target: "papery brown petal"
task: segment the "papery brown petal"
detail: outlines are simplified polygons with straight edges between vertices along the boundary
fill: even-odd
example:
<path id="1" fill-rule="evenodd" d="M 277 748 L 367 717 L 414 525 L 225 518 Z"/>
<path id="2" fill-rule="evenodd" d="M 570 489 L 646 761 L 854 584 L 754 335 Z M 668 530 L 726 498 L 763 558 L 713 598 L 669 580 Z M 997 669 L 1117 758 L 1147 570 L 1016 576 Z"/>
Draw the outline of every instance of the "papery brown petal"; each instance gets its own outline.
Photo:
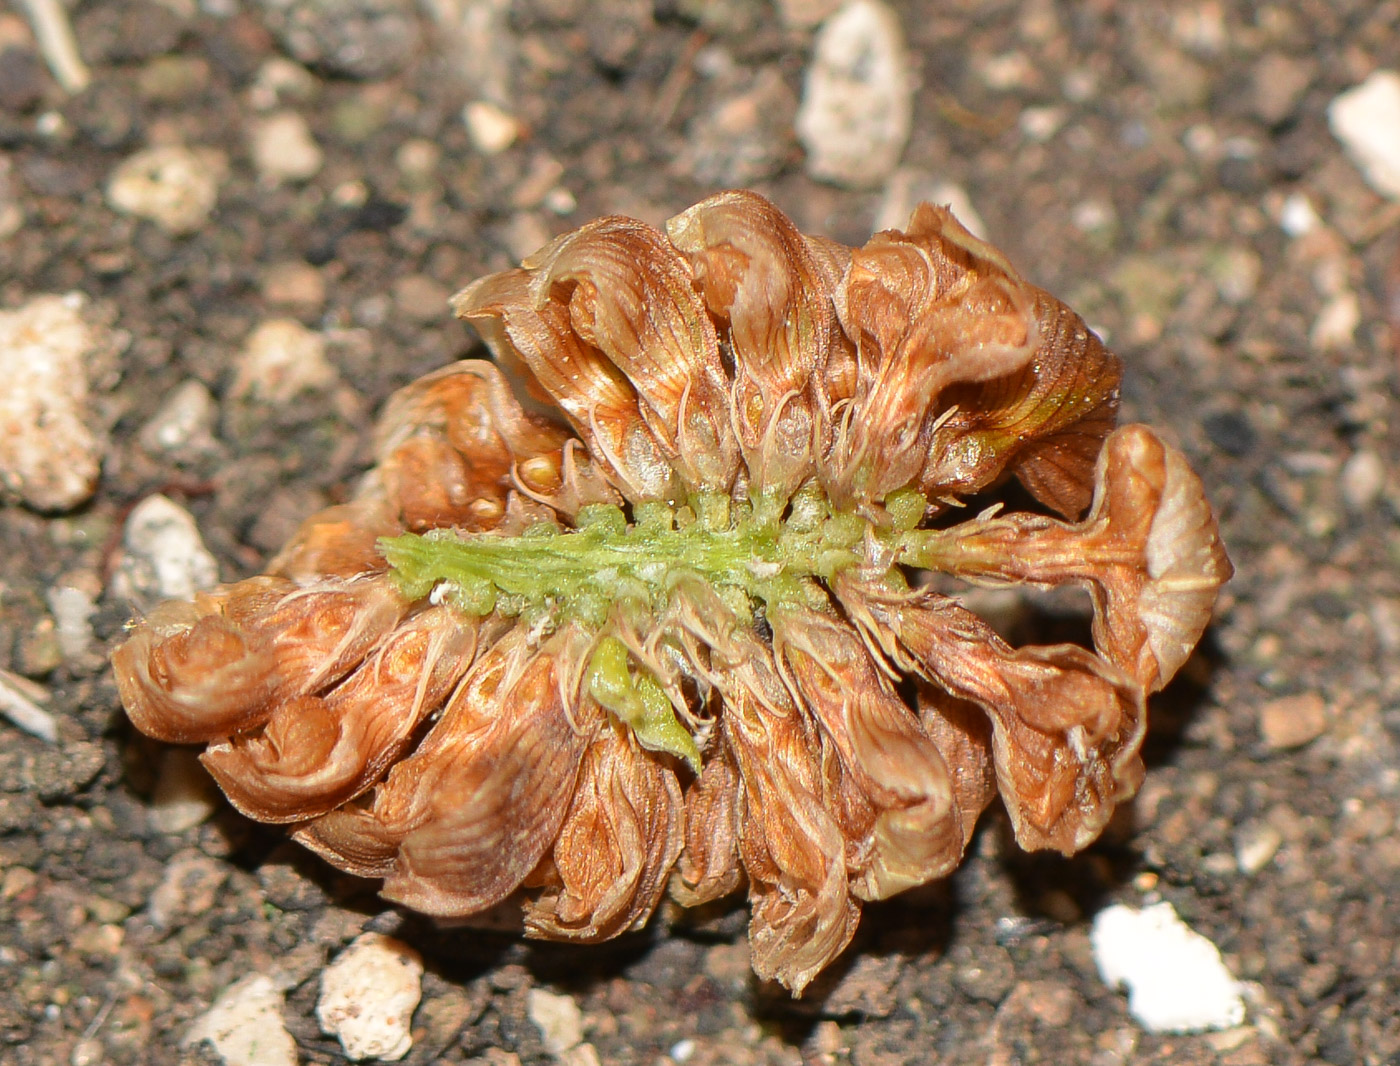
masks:
<path id="1" fill-rule="evenodd" d="M 388 567 L 377 545 L 380 537 L 392 537 L 404 531 L 377 483 L 363 495 L 349 503 L 325 508 L 304 521 L 292 538 L 267 565 L 265 572 L 308 584 L 324 577 L 347 578 L 383 572 Z"/>
<path id="2" fill-rule="evenodd" d="M 739 805 L 740 777 L 727 743 L 718 743 L 705 762 L 700 774 L 684 792 L 684 847 L 678 861 L 677 871 L 670 884 L 671 895 L 683 906 L 696 907 L 728 895 L 739 887 L 743 880 L 739 852 Z"/>
<path id="3" fill-rule="evenodd" d="M 577 627 L 570 625 L 533 651 L 526 630 L 514 628 L 479 659 L 433 728 L 414 753 L 394 766 L 367 806 L 349 805 L 300 828 L 296 838 L 346 871 L 385 877 L 383 896 L 425 913 L 448 917 L 471 914 L 498 903 L 516 889 L 552 846 L 566 813 L 587 739 L 570 721 L 581 665 L 589 641 Z"/>
<path id="4" fill-rule="evenodd" d="M 785 500 L 812 472 L 815 423 L 808 386 L 813 369 L 827 365 L 827 348 L 837 325 L 827 275 L 805 238 L 773 204 L 752 192 L 732 190 L 707 199 L 668 221 L 667 231 L 673 244 L 688 258 L 706 304 L 728 338 L 735 364 L 732 404 L 736 431 L 752 481 Z"/>
<path id="5" fill-rule="evenodd" d="M 947 765 L 913 712 L 891 690 L 856 631 L 842 621 L 801 607 L 769 608 L 775 651 L 786 665 L 789 676 L 839 758 L 840 775 L 827 805 L 837 812 L 855 852 L 849 861 L 853 894 L 864 899 L 881 899 L 949 873 L 959 862 L 966 837 Z"/>
<path id="6" fill-rule="evenodd" d="M 641 749 L 625 731 L 609 724 L 592 742 L 585 753 L 573 799 L 553 849 L 553 864 L 562 888 L 547 893 L 526 908 L 525 920 L 529 936 L 597 942 L 638 927 L 654 912 L 681 849 L 681 790 L 673 768 Z"/>
<path id="7" fill-rule="evenodd" d="M 891 658 L 958 697 L 982 706 L 993 721 L 994 754 L 999 789 L 1021 846 L 1029 850 L 1052 848 L 1069 855 L 1083 848 L 1100 834 L 1117 804 L 1133 796 L 1142 779 L 1143 767 L 1139 752 L 1145 731 L 1145 692 L 1134 680 L 1080 647 L 1068 646 L 1009 648 L 987 624 L 951 600 L 928 591 L 898 593 L 851 579 L 837 579 L 840 601 L 869 635 L 884 644 Z"/>
<path id="8" fill-rule="evenodd" d="M 845 948 L 855 934 L 861 906 L 848 889 L 845 837 L 832 814 L 823 804 L 820 770 L 822 744 L 819 732 L 784 684 L 769 646 L 725 608 L 710 588 L 687 582 L 673 604 L 677 624 L 713 649 L 709 675 L 723 701 L 720 739 L 737 769 L 740 785 L 737 816 L 740 855 L 749 880 L 751 965 L 762 978 L 777 980 L 797 994 Z"/>
<path id="9" fill-rule="evenodd" d="M 1045 291 L 1030 286 L 1040 342 L 1031 361 L 1017 372 L 978 384 L 959 384 L 945 391 L 941 403 L 942 413 L 927 449 L 927 461 L 919 477 L 920 490 L 932 498 L 968 495 L 996 483 L 1006 471 L 1013 472 L 1039 501 L 1067 516 L 1078 516 L 1089 503 L 1095 462 L 1104 440 L 1116 422 L 1122 366 L 1118 358 L 1108 351 L 1077 314 Z"/>
<path id="10" fill-rule="evenodd" d="M 971 701 L 959 698 L 934 685 L 920 679 L 917 683 L 917 702 L 920 722 L 925 732 L 942 755 L 952 783 L 956 806 L 961 813 L 964 849 L 970 841 L 978 818 L 997 796 L 997 783 L 993 756 L 993 731 L 991 722 L 983 710 Z"/>
<path id="11" fill-rule="evenodd" d="M 694 288 L 689 267 L 660 232 L 634 219 L 611 217 L 597 220 L 561 237 L 523 262 L 531 272 L 535 306 L 566 299 L 572 326 L 583 341 L 606 355 L 628 378 L 637 391 L 640 415 L 675 459 L 676 469 L 691 491 L 725 492 L 733 482 L 739 458 L 728 416 L 729 385 L 720 361 L 714 328 Z"/>
<path id="12" fill-rule="evenodd" d="M 476 647 L 476 622 L 440 606 L 416 615 L 394 631 L 358 669 L 323 698 L 305 697 L 280 704 L 262 730 L 213 745 L 200 757 L 233 805 L 245 815 L 267 823 L 298 821 L 322 815 L 367 790 L 405 750 L 418 724 L 441 705 L 469 666 Z"/>
<path id="13" fill-rule="evenodd" d="M 927 462 L 929 440 L 944 405 L 936 402 L 949 385 L 1003 377 L 1025 367 L 1041 344 L 1039 323 L 1033 311 L 1035 290 L 1014 273 L 999 252 L 969 234 L 946 208 L 923 204 L 915 211 L 906 232 L 884 231 L 854 253 L 850 266 L 833 296 L 843 330 L 859 351 L 857 384 L 851 402 L 831 432 L 831 445 L 823 466 L 823 482 L 839 506 L 864 506 L 914 482 Z"/>
<path id="14" fill-rule="evenodd" d="M 516 269 L 480 278 L 452 299 L 455 313 L 475 325 L 501 364 L 515 369 L 531 383 L 531 390 L 543 393 L 556 402 L 611 483 L 633 503 L 667 499 L 674 495 L 673 454 L 639 416 L 638 393 L 621 369 L 575 333 L 567 304 L 557 301 L 535 302 L 531 272 Z"/>
<path id="15" fill-rule="evenodd" d="M 174 743 L 203 742 L 260 724 L 271 713 L 273 692 L 278 688 L 277 658 L 268 633 L 246 630 L 223 612 L 230 599 L 256 598 L 260 605 L 285 595 L 291 584 L 259 577 L 192 602 L 169 601 L 157 607 L 111 655 L 120 698 L 133 724 L 148 736 Z"/>
<path id="16" fill-rule="evenodd" d="M 946 554 L 946 570 L 981 584 L 1026 584 L 1047 586 L 1076 581 L 1089 587 L 1095 608 L 1094 635 L 1096 648 L 1111 662 L 1130 673 L 1151 692 L 1163 687 L 1190 654 L 1209 620 L 1219 588 L 1233 574 L 1200 482 L 1182 455 L 1164 444 L 1148 428 L 1134 424 L 1115 431 L 1104 445 L 1094 477 L 1095 495 L 1090 515 L 1074 526 L 1041 516 L 1018 514 L 971 522 L 948 530 L 946 537 L 957 546 Z"/>

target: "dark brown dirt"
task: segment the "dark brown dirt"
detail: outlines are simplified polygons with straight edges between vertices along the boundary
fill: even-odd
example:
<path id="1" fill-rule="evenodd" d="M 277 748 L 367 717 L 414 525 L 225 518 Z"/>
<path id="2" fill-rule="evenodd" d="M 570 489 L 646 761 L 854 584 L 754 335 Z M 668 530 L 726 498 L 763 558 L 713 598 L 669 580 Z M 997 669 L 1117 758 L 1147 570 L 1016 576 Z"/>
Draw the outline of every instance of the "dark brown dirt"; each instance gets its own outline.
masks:
<path id="1" fill-rule="evenodd" d="M 463 283 L 597 214 L 621 211 L 657 222 L 727 183 L 751 184 L 810 230 L 857 243 L 867 236 L 882 195 L 813 183 L 791 129 L 812 37 L 746 0 L 521 0 L 475 52 L 409 3 L 292 4 L 304 18 L 289 30 L 275 3 L 91 0 L 73 18 L 95 81 L 71 98 L 55 86 L 16 17 L 0 12 L 0 215 L 13 202 L 24 221 L 0 241 L 0 309 L 71 289 L 110 304 L 130 337 L 119 381 L 99 399 L 115 426 L 98 495 L 71 516 L 0 508 L 0 664 L 49 688 L 62 739 L 53 747 L 0 723 L 0 1061 L 15 1063 L 177 1063 L 187 1025 L 239 976 L 276 970 L 288 988 L 285 1018 L 306 1063 L 343 1061 L 312 1014 L 323 963 L 364 928 L 395 933 L 429 962 L 410 1062 L 549 1062 L 525 1003 L 536 985 L 572 994 L 585 1013 L 585 1037 L 603 1063 L 1400 1063 L 1400 417 L 1400 213 L 1368 188 L 1327 129 L 1327 102 L 1377 68 L 1400 68 L 1400 5 L 1393 0 L 1117 2 L 910 0 L 896 4 L 921 82 L 904 163 L 918 180 L 958 182 L 1015 264 L 1080 310 L 1126 360 L 1126 417 L 1151 422 L 1187 451 L 1206 480 L 1238 571 L 1200 653 L 1155 704 L 1146 788 L 1103 841 L 1073 861 L 1016 854 L 1001 817 L 989 815 L 965 867 L 946 885 L 869 910 L 858 940 L 822 993 L 796 1005 L 755 986 L 746 968 L 742 910 L 722 911 L 599 949 L 531 945 L 467 930 L 435 930 L 228 811 L 173 837 L 153 829 L 146 810 L 160 752 L 126 725 L 103 663 L 54 655 L 47 592 L 58 584 L 107 583 L 126 511 L 155 490 L 187 506 L 228 580 L 252 573 L 304 514 L 351 491 L 373 414 L 393 389 L 472 348 L 441 302 Z M 1095 975 L 1087 919 L 1105 902 L 1140 903 L 1155 892 L 1218 945 L 1249 993 L 1245 1028 L 1187 1038 L 1145 1035 Z M 228 159 L 215 214 L 189 236 L 116 212 L 103 192 L 114 166 L 150 143 L 217 147 Z M 250 414 L 231 399 L 234 358 L 249 331 L 276 315 L 325 331 L 342 386 Z M 274 72 L 292 55 L 310 65 L 279 99 L 306 119 L 325 159 L 311 178 L 276 186 L 260 178 L 247 141 Z M 140 432 L 177 385 L 201 381 L 219 404 L 208 449 L 171 453 L 143 446 Z M 472 146 L 460 110 L 494 78 L 525 130 L 494 156 Z M 115 643 L 131 606 L 106 590 L 93 620 L 99 645 Z M 1278 222 L 1289 197 L 1307 197 L 1323 224 L 1293 237 Z M 1318 316 L 1354 296 L 1360 317 L 1353 334 L 1329 341 Z M 150 897 L 182 869 L 173 921 L 155 921 Z M 1236 852 L 1273 846 L 1258 872 L 1243 873 Z M 272 268 L 302 264 L 292 297 Z"/>

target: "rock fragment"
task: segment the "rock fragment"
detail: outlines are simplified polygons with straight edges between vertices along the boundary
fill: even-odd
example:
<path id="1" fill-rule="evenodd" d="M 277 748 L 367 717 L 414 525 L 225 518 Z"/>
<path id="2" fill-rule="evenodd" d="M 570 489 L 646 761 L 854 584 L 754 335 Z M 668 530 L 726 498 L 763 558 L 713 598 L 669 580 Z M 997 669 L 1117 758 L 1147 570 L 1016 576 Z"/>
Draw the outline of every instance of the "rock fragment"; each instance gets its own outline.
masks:
<path id="1" fill-rule="evenodd" d="M 1264 744 L 1271 750 L 1288 750 L 1302 747 L 1319 737 L 1327 728 L 1329 716 L 1327 707 L 1321 696 L 1313 691 L 1268 701 L 1260 709 L 1259 728 Z"/>
<path id="2" fill-rule="evenodd" d="M 1377 70 L 1361 83 L 1334 98 L 1328 108 L 1328 120 L 1333 133 L 1359 168 L 1366 181 L 1380 194 L 1400 200 L 1400 117 L 1400 71 Z"/>
<path id="3" fill-rule="evenodd" d="M 420 48 L 421 34 L 413 0 L 260 0 L 259 6 L 266 12 L 269 25 L 295 59 L 329 74 L 363 80 L 379 80 L 393 75 L 404 69 Z"/>
<path id="4" fill-rule="evenodd" d="M 1102 979 L 1112 987 L 1127 986 L 1130 1014 L 1150 1033 L 1188 1033 L 1233 1028 L 1245 1019 L 1239 984 L 1226 967 L 1215 944 L 1183 923 L 1170 903 L 1163 902 L 1139 910 L 1121 905 L 1108 906 L 1094 918 L 1090 943 Z"/>
<path id="5" fill-rule="evenodd" d="M 324 155 L 312 134 L 306 119 L 296 111 L 284 110 L 263 117 L 253 124 L 249 137 L 251 154 L 260 177 L 266 183 L 272 185 L 307 181 L 321 169 Z"/>
<path id="6" fill-rule="evenodd" d="M 284 1025 L 282 1017 L 283 996 L 269 977 L 254 973 L 241 979 L 227 989 L 206 1013 L 197 1018 L 181 1042 L 187 1049 L 206 1041 L 227 1066 L 296 1066 L 298 1061 L 295 1041 Z"/>
<path id="7" fill-rule="evenodd" d="M 189 234 L 204 225 L 217 202 L 220 185 L 227 168 L 225 156 L 216 150 L 170 145 L 141 151 L 121 162 L 107 181 L 107 200 L 119 211 L 152 221 L 172 235 Z"/>
<path id="8" fill-rule="evenodd" d="M 94 416 L 89 401 L 91 386 L 127 340 L 107 323 L 81 293 L 37 295 L 15 311 L 0 313 L 0 446 L 0 491 L 42 511 L 66 511 L 86 501 L 96 488 L 107 435 Z"/>
<path id="9" fill-rule="evenodd" d="M 546 1049 L 554 1056 L 562 1056 L 580 1044 L 583 1038 L 582 1015 L 579 1007 L 572 997 L 553 993 L 543 989 L 534 988 L 528 991 L 527 1013 L 540 1032 Z"/>
<path id="10" fill-rule="evenodd" d="M 286 404 L 303 391 L 312 391 L 332 385 L 337 377 L 334 367 L 326 360 L 324 337 L 292 319 L 277 318 L 264 321 L 249 335 L 237 359 L 235 375 L 230 394 L 234 400 L 249 397 L 274 405 Z"/>
<path id="11" fill-rule="evenodd" d="M 391 1061 L 403 1058 L 412 1047 L 411 1018 L 421 996 L 422 961 L 418 953 L 401 942 L 377 933 L 364 933 L 323 972 L 316 1014 L 323 1032 L 338 1037 L 347 1056 L 356 1061 L 372 1058 Z"/>
<path id="12" fill-rule="evenodd" d="M 152 603 L 165 599 L 193 599 L 195 593 L 211 588 L 219 582 L 218 563 L 205 547 L 194 519 L 187 511 L 163 495 L 156 494 L 148 497 L 136 506 L 128 517 L 123 535 L 124 551 L 112 583 L 116 595 L 138 603 Z"/>
<path id="13" fill-rule="evenodd" d="M 813 58 L 806 75 L 803 97 L 796 121 L 796 131 L 807 152 L 807 170 L 813 177 L 845 186 L 866 187 L 879 184 L 893 172 L 908 140 L 912 122 L 914 83 L 898 18 L 888 6 L 878 0 L 852 0 L 824 23 L 817 36 Z"/>

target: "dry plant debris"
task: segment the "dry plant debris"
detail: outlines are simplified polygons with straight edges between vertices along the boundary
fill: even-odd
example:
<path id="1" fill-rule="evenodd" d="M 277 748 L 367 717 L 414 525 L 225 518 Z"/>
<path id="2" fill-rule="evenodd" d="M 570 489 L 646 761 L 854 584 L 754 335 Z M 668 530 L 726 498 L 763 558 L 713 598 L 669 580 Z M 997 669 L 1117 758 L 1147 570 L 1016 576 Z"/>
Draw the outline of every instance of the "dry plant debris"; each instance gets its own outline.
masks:
<path id="1" fill-rule="evenodd" d="M 378 426 L 377 464 L 353 501 L 313 515 L 263 575 L 151 611 L 113 656 L 124 705 L 140 730 L 165 741 L 206 744 L 202 760 L 240 812 L 278 824 L 343 871 L 382 880 L 385 897 L 433 915 L 464 916 L 517 898 L 527 936 L 597 942 L 645 923 L 665 892 L 689 906 L 747 889 L 754 969 L 799 993 L 852 939 L 862 904 L 946 875 L 958 865 L 980 812 L 999 794 L 1022 846 L 1072 853 L 1088 845 L 1141 780 L 1146 701 L 1189 656 L 1231 571 L 1200 483 L 1183 457 L 1140 424 L 1114 429 L 1121 365 L 1073 311 L 1029 282 L 943 208 L 920 205 L 904 231 L 883 231 L 857 249 L 805 234 L 757 194 L 728 191 L 681 213 L 661 232 L 631 218 L 607 217 L 564 235 L 514 269 L 476 280 L 454 299 L 496 356 L 449 365 L 397 393 Z M 1093 599 L 1093 646 L 1010 646 L 957 599 L 934 590 L 931 573 L 978 585 L 1085 586 Z M 1046 513 L 967 512 L 963 500 L 1015 478 Z"/>

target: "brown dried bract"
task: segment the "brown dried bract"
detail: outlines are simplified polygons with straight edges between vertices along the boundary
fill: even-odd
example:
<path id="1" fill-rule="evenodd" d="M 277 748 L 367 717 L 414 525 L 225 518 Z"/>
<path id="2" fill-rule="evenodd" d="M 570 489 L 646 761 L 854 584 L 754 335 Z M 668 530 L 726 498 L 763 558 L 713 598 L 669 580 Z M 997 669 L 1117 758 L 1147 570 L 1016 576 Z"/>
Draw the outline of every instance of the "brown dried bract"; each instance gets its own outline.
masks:
<path id="1" fill-rule="evenodd" d="M 754 970 L 799 992 L 852 940 L 863 904 L 945 876 L 958 865 L 981 813 L 999 794 L 1022 846 L 1072 853 L 1088 845 L 1141 782 L 1147 696 L 1169 682 L 1199 640 L 1229 566 L 1200 483 L 1182 456 L 1141 425 L 1114 430 L 1121 366 L 1071 309 L 1024 280 L 998 251 L 969 234 L 945 208 L 921 205 L 905 230 L 880 233 L 858 249 L 803 234 L 770 203 L 749 192 L 727 192 L 688 209 L 660 232 L 629 218 L 605 218 L 559 238 L 520 266 L 470 284 L 453 304 L 485 336 L 496 360 L 455 363 L 405 388 L 388 403 L 376 440 L 376 463 L 354 500 L 311 517 L 263 575 L 150 613 L 112 657 L 123 702 L 138 729 L 167 741 L 206 744 L 203 760 L 234 804 L 253 819 L 290 824 L 294 837 L 346 872 L 383 879 L 385 897 L 438 916 L 468 916 L 516 899 L 526 936 L 600 941 L 645 924 L 666 892 L 687 907 L 748 891 Z M 1093 604 L 1093 646 L 1010 646 L 951 593 L 950 579 L 993 586 L 1085 586 Z M 953 522 L 965 499 L 1015 478 L 1049 513 L 988 511 Z"/>

